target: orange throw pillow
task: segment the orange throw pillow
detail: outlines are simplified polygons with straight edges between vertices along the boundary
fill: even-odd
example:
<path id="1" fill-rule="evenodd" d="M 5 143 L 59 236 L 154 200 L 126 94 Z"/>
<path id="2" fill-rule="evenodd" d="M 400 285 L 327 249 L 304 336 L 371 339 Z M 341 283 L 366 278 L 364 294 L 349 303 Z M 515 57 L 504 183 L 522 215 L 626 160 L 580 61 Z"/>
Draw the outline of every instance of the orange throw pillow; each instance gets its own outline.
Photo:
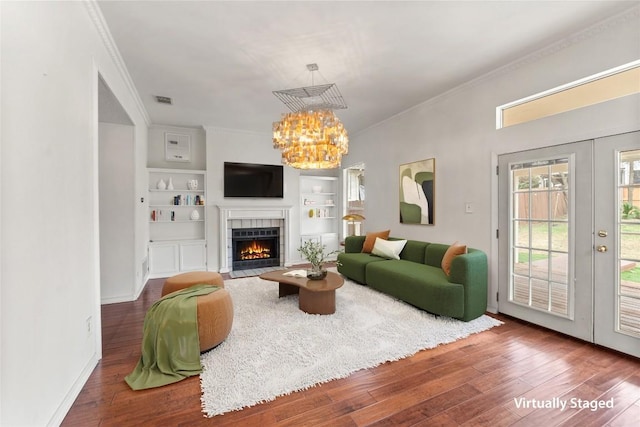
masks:
<path id="1" fill-rule="evenodd" d="M 450 274 L 451 264 L 454 258 L 459 255 L 467 253 L 467 245 L 460 245 L 457 241 L 451 245 L 447 250 L 444 255 L 441 263 L 441 267 L 444 272 L 448 277 Z"/>
<path id="2" fill-rule="evenodd" d="M 386 230 L 384 231 L 367 233 L 362 249 L 362 253 L 371 253 L 375 244 L 375 241 L 378 237 L 382 239 L 387 240 L 390 234 L 390 230 Z"/>

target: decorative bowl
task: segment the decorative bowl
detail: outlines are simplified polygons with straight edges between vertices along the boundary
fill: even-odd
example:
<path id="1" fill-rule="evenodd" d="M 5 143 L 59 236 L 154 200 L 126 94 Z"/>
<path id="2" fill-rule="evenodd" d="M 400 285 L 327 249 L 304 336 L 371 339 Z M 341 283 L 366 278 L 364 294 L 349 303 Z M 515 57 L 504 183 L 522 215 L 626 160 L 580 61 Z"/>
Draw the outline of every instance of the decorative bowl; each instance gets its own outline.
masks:
<path id="1" fill-rule="evenodd" d="M 323 280 L 327 275 L 327 270 L 322 270 L 318 271 L 312 270 L 307 270 L 307 279 L 312 280 Z"/>

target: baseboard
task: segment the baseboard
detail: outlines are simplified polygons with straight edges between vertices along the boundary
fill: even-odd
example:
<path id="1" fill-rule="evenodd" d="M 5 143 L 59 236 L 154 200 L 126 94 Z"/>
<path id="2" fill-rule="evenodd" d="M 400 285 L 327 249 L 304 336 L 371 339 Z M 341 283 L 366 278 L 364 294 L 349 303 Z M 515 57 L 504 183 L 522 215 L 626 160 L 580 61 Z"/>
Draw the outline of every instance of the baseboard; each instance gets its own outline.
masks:
<path id="1" fill-rule="evenodd" d="M 133 301 L 137 301 L 141 294 L 144 290 L 146 286 L 146 284 L 148 280 L 144 280 L 135 293 Z"/>
<path id="2" fill-rule="evenodd" d="M 489 306 L 488 306 L 486 310 L 488 312 L 494 314 L 498 314 L 498 310 L 497 307 Z"/>
<path id="3" fill-rule="evenodd" d="M 47 424 L 47 426 L 60 426 L 77 398 L 97 365 L 99 361 L 98 353 L 94 353 L 90 360 L 82 371 L 80 375 L 71 388 L 52 417 Z"/>
<path id="4" fill-rule="evenodd" d="M 114 304 L 114 303 L 131 302 L 137 300 L 137 299 L 141 293 L 144 288 L 144 286 L 137 295 L 133 296 L 122 296 L 105 298 L 101 298 L 101 305 Z"/>

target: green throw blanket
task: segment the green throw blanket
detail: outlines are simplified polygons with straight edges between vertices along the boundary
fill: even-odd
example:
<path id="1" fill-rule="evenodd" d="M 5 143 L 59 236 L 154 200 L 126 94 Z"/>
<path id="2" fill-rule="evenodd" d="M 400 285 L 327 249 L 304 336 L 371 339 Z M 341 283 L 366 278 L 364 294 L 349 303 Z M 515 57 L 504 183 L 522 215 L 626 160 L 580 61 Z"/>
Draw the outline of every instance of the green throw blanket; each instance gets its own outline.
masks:
<path id="1" fill-rule="evenodd" d="M 127 383 L 133 390 L 138 390 L 162 386 L 179 381 L 187 377 L 199 374 L 202 370 L 200 359 L 200 349 L 197 320 L 197 306 L 196 297 L 217 291 L 219 287 L 201 284 L 168 294 L 154 304 L 145 315 L 143 330 L 142 355 L 136 367 L 132 373 L 124 378 Z"/>

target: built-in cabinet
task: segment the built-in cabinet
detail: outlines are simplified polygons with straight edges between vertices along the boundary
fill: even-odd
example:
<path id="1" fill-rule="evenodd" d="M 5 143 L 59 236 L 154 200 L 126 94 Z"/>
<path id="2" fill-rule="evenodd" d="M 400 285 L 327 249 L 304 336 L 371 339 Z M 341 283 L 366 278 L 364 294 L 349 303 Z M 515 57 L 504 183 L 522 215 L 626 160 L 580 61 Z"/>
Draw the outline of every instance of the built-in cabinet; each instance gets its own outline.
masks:
<path id="1" fill-rule="evenodd" d="M 300 180 L 300 228 L 301 244 L 310 239 L 321 243 L 326 246 L 326 251 L 331 252 L 339 249 L 339 227 L 340 221 L 338 207 L 338 178 L 327 176 L 315 176 L 301 175 Z"/>
<path id="2" fill-rule="evenodd" d="M 198 270 L 206 270 L 206 229 L 205 192 L 206 172 L 198 170 L 162 169 L 150 168 L 148 172 L 149 176 L 149 188 L 148 192 L 149 210 L 148 218 L 149 228 L 149 278 L 167 277 L 182 272 Z"/>

